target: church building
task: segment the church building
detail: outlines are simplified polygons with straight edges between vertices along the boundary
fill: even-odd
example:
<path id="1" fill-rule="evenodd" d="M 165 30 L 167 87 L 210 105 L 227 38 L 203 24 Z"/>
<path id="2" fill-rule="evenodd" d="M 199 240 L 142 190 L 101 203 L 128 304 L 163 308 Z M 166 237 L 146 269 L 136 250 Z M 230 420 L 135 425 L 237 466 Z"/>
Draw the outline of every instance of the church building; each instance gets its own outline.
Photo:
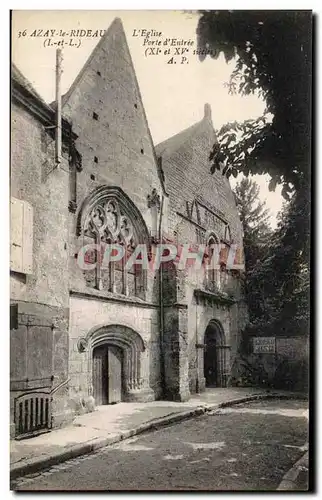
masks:
<path id="1" fill-rule="evenodd" d="M 124 256 L 132 254 L 138 245 L 145 245 L 152 262 L 160 244 L 196 248 L 203 244 L 208 260 L 213 245 L 220 244 L 228 252 L 234 244 L 242 251 L 242 229 L 234 197 L 228 180 L 219 170 L 211 174 L 209 155 L 216 138 L 212 123 L 210 106 L 205 104 L 203 120 L 158 145 L 153 144 L 125 34 L 120 19 L 115 19 L 94 50 L 68 91 L 61 99 L 61 105 L 45 103 L 15 65 L 12 69 L 11 209 L 11 253 L 10 268 L 11 290 L 10 325 L 11 365 L 10 386 L 11 402 L 11 436 L 25 437 L 70 423 L 75 415 L 102 405 L 131 401 L 152 401 L 158 399 L 185 401 L 194 393 L 204 391 L 206 387 L 225 387 L 230 384 L 241 332 L 245 324 L 247 316 L 242 294 L 240 273 L 220 262 L 219 269 L 207 269 L 204 265 L 179 268 L 174 260 L 158 267 L 126 266 L 126 257 L 103 266 L 98 250 L 88 251 L 84 259 L 86 266 L 78 265 L 84 248 L 102 248 L 106 245 L 117 244 L 125 249 Z M 57 147 L 56 127 L 59 107 L 61 140 Z"/>

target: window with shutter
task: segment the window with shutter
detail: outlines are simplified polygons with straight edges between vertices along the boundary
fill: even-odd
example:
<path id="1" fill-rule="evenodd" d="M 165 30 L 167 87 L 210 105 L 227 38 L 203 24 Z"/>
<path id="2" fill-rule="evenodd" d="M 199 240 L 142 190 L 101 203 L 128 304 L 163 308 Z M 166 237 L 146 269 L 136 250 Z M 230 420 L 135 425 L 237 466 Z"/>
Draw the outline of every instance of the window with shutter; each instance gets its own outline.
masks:
<path id="1" fill-rule="evenodd" d="M 33 210 L 31 205 L 25 201 L 14 198 L 11 198 L 10 209 L 10 270 L 16 272 L 26 274 L 31 274 L 33 269 L 32 263 L 33 257 Z"/>

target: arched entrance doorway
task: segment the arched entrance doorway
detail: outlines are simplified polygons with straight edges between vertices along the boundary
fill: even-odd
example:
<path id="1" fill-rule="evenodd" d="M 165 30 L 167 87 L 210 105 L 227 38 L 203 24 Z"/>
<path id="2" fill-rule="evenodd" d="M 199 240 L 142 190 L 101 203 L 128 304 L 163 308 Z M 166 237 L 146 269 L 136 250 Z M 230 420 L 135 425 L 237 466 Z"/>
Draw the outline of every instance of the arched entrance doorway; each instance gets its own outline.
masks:
<path id="1" fill-rule="evenodd" d="M 140 335 L 132 329 L 128 327 L 120 325 L 108 325 L 92 332 L 88 336 L 89 352 L 90 355 L 89 360 L 90 365 L 89 370 L 91 381 L 92 392 L 96 405 L 114 404 L 123 401 L 130 401 L 144 389 L 144 382 L 141 377 L 141 354 L 145 349 L 144 343 Z"/>
<path id="2" fill-rule="evenodd" d="M 225 345 L 225 336 L 223 328 L 220 322 L 216 320 L 212 320 L 208 325 L 205 332 L 204 345 L 205 345 L 204 356 L 204 374 L 206 387 L 226 387 L 227 381 L 227 347 L 229 350 L 229 347 Z"/>

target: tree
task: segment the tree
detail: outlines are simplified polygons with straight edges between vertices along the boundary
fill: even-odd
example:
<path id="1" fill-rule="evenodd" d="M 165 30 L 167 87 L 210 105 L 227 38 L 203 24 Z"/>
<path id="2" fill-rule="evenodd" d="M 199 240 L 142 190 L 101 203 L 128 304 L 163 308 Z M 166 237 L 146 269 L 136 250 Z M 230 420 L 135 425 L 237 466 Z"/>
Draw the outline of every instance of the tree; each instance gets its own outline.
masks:
<path id="1" fill-rule="evenodd" d="M 264 202 L 260 202 L 259 197 L 259 187 L 255 182 L 245 176 L 236 186 L 234 190 L 235 197 L 243 229 L 243 242 L 245 257 L 245 273 L 243 279 L 245 296 L 248 307 L 250 322 L 255 323 L 261 320 L 265 309 L 262 305 L 267 302 L 264 298 L 262 289 L 263 283 L 257 277 L 258 270 L 269 252 L 269 247 L 273 232 L 269 224 L 269 211 L 266 207 Z M 255 281 L 253 276 L 255 270 Z"/>
<path id="2" fill-rule="evenodd" d="M 280 214 L 278 226 L 272 235 L 261 260 L 257 262 L 246 274 L 247 290 L 246 296 L 249 310 L 250 322 L 242 333 L 242 341 L 240 349 L 243 370 L 251 383 L 258 384 L 260 380 L 268 380 L 264 365 L 252 364 L 247 357 L 243 360 L 243 354 L 249 354 L 251 347 L 250 338 L 254 336 L 269 336 L 280 337 L 309 336 L 310 291 L 309 268 L 302 254 L 301 244 L 294 245 L 293 229 L 298 227 L 298 221 L 302 219 L 301 209 L 295 196 L 291 201 L 285 203 Z M 272 384 L 277 388 L 296 387 L 307 391 L 308 373 L 308 361 L 303 359 L 291 363 L 282 361 L 278 363 Z"/>
<path id="3" fill-rule="evenodd" d="M 271 238 L 267 254 L 248 273 L 250 295 L 248 302 L 251 306 L 251 327 L 262 334 L 307 333 L 308 329 L 310 242 L 310 172 L 311 95 L 312 73 L 312 15 L 310 11 L 202 11 L 197 28 L 198 47 L 201 61 L 208 55 L 216 60 L 223 53 L 227 62 L 235 59 L 235 67 L 227 84 L 228 92 L 247 95 L 256 93 L 266 101 L 265 115 L 257 119 L 225 124 L 218 133 L 218 140 L 210 154 L 212 170 L 219 169 L 224 175 L 236 177 L 239 171 L 246 175 L 268 173 L 271 177 L 269 188 L 274 191 L 277 184 L 283 184 L 282 194 L 289 203 L 285 206 L 277 229 Z"/>
<path id="4" fill-rule="evenodd" d="M 210 57 L 217 59 L 222 52 L 227 62 L 235 58 L 235 68 L 227 85 L 229 92 L 244 95 L 256 93 L 266 101 L 266 110 L 263 116 L 255 120 L 247 120 L 242 123 L 235 122 L 224 125 L 219 132 L 219 142 L 214 147 L 210 157 L 213 162 L 213 169 L 223 169 L 224 174 L 237 176 L 238 171 L 247 175 L 268 173 L 271 177 L 270 189 L 274 190 L 277 183 L 283 184 L 283 196 L 288 199 L 293 190 L 308 190 L 310 179 L 311 86 L 312 78 L 312 15 L 310 11 L 269 11 L 202 11 L 197 28 L 198 47 L 201 61 L 207 56 L 202 53 L 210 53 Z"/>
<path id="5" fill-rule="evenodd" d="M 244 246 L 246 273 L 250 272 L 258 260 L 261 260 L 266 250 L 266 246 L 272 233 L 269 222 L 270 215 L 265 203 L 259 201 L 259 186 L 249 178 L 245 177 L 235 186 L 234 193 L 243 229 L 244 237 L 243 236 Z"/>
<path id="6" fill-rule="evenodd" d="M 309 267 L 303 256 L 303 251 L 300 241 L 296 247 L 294 241 L 293 229 L 299 225 L 297 219 L 303 219 L 295 198 L 283 206 L 279 219 L 278 227 L 271 236 L 264 255 L 247 274 L 247 296 L 250 313 L 250 324 L 248 330 L 249 335 L 256 332 L 256 334 L 280 336 L 308 335 L 309 331 Z"/>

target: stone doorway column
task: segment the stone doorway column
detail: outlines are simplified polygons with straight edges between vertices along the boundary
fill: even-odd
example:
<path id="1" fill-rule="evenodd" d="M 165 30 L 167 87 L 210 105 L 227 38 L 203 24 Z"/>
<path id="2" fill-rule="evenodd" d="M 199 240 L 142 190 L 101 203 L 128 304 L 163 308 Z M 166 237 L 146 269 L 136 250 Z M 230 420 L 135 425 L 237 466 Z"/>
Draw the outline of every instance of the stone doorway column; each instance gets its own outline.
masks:
<path id="1" fill-rule="evenodd" d="M 187 307 L 182 305 L 175 305 L 165 308 L 165 324 L 164 343 L 163 347 L 164 351 L 166 399 L 176 401 L 186 401 L 190 398 L 189 381 L 189 361 L 188 342 L 187 319 Z"/>

